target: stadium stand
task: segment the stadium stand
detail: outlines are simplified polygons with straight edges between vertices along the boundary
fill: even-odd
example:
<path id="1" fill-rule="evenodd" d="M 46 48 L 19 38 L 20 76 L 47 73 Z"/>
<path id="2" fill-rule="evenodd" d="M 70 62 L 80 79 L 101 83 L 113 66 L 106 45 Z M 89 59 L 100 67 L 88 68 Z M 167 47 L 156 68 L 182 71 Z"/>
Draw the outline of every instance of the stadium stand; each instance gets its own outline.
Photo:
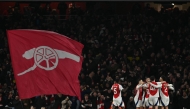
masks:
<path id="1" fill-rule="evenodd" d="M 168 76 L 168 83 L 174 84 L 175 90 L 170 92 L 170 100 L 169 109 L 182 109 L 182 107 L 190 108 L 190 86 L 190 33 L 190 21 L 189 19 L 190 11 L 181 11 L 177 8 L 172 10 L 163 10 L 159 13 L 150 7 L 146 7 L 140 10 L 138 9 L 134 9 L 124 15 L 105 15 L 107 11 L 101 10 L 92 10 L 83 12 L 82 10 L 73 8 L 71 11 L 72 15 L 67 17 L 61 16 L 54 10 L 51 10 L 48 6 L 44 8 L 25 7 L 24 13 L 19 13 L 19 8 L 15 6 L 7 10 L 8 15 L 4 16 L 0 16 L 0 95 L 0 109 L 11 107 L 15 109 L 30 109 L 32 105 L 38 109 L 44 107 L 47 109 L 80 109 L 78 108 L 85 109 L 80 105 L 85 103 L 87 98 L 89 103 L 92 103 L 92 108 L 86 106 L 86 109 L 95 109 L 100 108 L 98 103 L 104 103 L 104 109 L 109 109 L 112 102 L 112 92 L 110 89 L 114 79 L 119 78 L 122 85 L 126 90 L 123 92 L 122 96 L 127 109 L 136 109 L 131 103 L 131 96 L 134 96 L 134 87 L 136 86 L 138 78 L 144 78 L 153 75 L 158 79 L 162 75 Z M 43 95 L 25 100 L 20 100 L 18 95 L 13 73 L 6 34 L 6 29 L 37 29 L 54 31 L 63 34 L 84 44 L 85 46 L 83 52 L 84 60 L 79 79 L 81 83 L 81 96 L 83 100 L 79 102 L 76 97 L 69 97 L 69 100 L 66 95 L 56 94 L 58 95 Z"/>

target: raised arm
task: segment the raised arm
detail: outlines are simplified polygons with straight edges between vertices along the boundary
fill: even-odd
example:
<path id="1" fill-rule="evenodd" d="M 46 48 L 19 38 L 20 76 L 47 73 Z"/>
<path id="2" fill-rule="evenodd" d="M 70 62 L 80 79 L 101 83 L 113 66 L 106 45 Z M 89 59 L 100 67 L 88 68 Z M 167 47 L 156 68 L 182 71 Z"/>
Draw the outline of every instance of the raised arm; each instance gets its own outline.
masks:
<path id="1" fill-rule="evenodd" d="M 162 84 L 162 82 L 155 82 L 158 84 Z"/>
<path id="2" fill-rule="evenodd" d="M 150 85 L 156 88 L 161 88 L 162 86 L 162 84 L 157 84 L 157 85 L 150 83 Z"/>
<path id="3" fill-rule="evenodd" d="M 111 90 L 113 90 L 113 86 L 112 85 Z"/>
<path id="4" fill-rule="evenodd" d="M 120 85 L 119 86 L 119 90 L 122 91 L 123 91 L 124 88 Z"/>
<path id="5" fill-rule="evenodd" d="M 169 89 L 174 91 L 174 88 L 172 84 L 168 84 L 168 87 Z"/>
<path id="6" fill-rule="evenodd" d="M 169 84 L 166 86 L 170 87 L 173 87 L 173 84 Z"/>
<path id="7" fill-rule="evenodd" d="M 148 84 L 143 84 L 142 87 L 144 88 L 148 88 Z"/>
<path id="8" fill-rule="evenodd" d="M 144 86 L 142 84 L 138 84 L 136 87 L 136 89 L 138 89 Z"/>

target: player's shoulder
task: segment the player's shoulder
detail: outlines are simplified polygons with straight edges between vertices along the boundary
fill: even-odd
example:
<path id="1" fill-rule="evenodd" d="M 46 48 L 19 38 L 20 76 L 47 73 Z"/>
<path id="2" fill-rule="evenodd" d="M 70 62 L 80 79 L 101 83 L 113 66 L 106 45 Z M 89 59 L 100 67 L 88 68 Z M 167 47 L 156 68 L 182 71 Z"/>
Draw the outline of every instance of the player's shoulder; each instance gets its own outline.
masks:
<path id="1" fill-rule="evenodd" d="M 169 84 L 165 81 L 163 82 L 161 83 L 163 84 Z"/>
<path id="2" fill-rule="evenodd" d="M 165 82 L 165 84 L 170 84 L 167 82 Z"/>
<path id="3" fill-rule="evenodd" d="M 158 83 L 154 81 L 153 81 L 150 83 L 157 85 Z"/>
<path id="4" fill-rule="evenodd" d="M 118 83 L 116 83 L 114 84 L 119 86 L 121 84 Z"/>
<path id="5" fill-rule="evenodd" d="M 117 85 L 120 87 L 122 87 L 122 85 L 120 84 Z"/>
<path id="6" fill-rule="evenodd" d="M 122 85 L 117 83 L 117 84 L 114 86 L 119 88 L 122 87 Z"/>
<path id="7" fill-rule="evenodd" d="M 117 83 L 116 83 L 112 85 L 115 86 L 115 87 L 120 85 Z"/>

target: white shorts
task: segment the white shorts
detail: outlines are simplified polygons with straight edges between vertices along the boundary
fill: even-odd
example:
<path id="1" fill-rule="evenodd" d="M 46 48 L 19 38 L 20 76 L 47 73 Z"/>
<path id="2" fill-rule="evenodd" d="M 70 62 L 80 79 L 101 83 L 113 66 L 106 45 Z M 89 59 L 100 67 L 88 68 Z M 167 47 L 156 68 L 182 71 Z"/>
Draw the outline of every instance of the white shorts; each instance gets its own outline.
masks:
<path id="1" fill-rule="evenodd" d="M 138 101 L 134 100 L 136 107 L 142 107 L 143 105 L 142 104 L 142 100 L 136 100 Z"/>
<path id="2" fill-rule="evenodd" d="M 145 98 L 142 103 L 143 105 L 143 107 L 148 107 L 149 105 L 148 98 Z"/>
<path id="3" fill-rule="evenodd" d="M 169 97 L 163 97 L 165 98 L 161 98 L 160 101 L 160 106 L 164 106 L 164 107 L 169 105 Z"/>
<path id="4" fill-rule="evenodd" d="M 149 106 L 159 106 L 159 102 L 158 97 L 149 97 L 148 102 L 149 102 Z"/>
<path id="5" fill-rule="evenodd" d="M 125 107 L 125 105 L 123 101 L 121 100 L 113 99 L 113 101 L 112 105 L 114 106 L 121 107 Z"/>

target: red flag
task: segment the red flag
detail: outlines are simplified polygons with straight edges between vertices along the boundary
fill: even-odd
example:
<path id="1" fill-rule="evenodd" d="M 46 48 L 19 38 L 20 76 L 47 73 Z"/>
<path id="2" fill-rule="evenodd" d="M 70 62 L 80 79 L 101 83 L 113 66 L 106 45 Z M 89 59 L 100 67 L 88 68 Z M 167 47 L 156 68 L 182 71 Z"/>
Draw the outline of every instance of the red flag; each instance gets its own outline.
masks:
<path id="1" fill-rule="evenodd" d="M 81 69 L 83 58 L 81 55 L 82 54 L 82 50 L 84 46 L 80 43 L 69 38 L 63 35 L 53 32 L 49 31 L 37 30 L 7 30 L 10 51 L 12 62 L 13 69 L 17 87 L 19 95 L 21 99 L 25 99 L 29 98 L 43 94 L 55 94 L 60 93 L 65 95 L 76 96 L 80 99 L 81 98 L 80 93 L 80 84 L 78 78 Z"/>

